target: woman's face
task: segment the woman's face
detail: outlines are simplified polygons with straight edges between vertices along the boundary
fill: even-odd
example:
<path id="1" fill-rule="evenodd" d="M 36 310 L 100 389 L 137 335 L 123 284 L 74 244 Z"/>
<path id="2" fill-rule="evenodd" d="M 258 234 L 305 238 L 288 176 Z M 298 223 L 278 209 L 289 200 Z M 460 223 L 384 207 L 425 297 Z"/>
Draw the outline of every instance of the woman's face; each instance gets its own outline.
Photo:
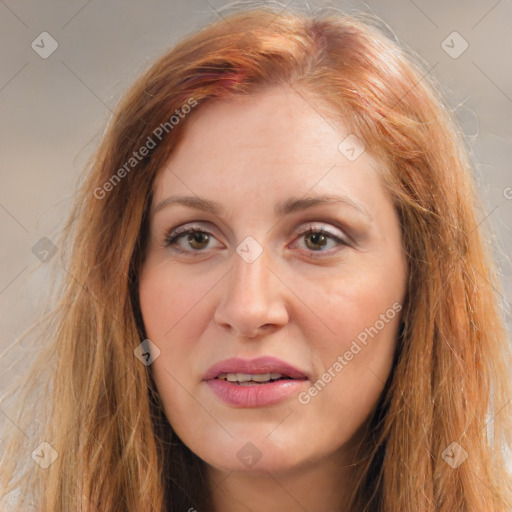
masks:
<path id="1" fill-rule="evenodd" d="M 377 175 L 378 165 L 355 138 L 326 120 L 308 101 L 290 89 L 270 89 L 256 95 L 205 105 L 189 123 L 184 139 L 156 180 L 150 224 L 150 239 L 140 278 L 140 302 L 147 336 L 157 348 L 151 368 L 168 419 L 175 432 L 190 449 L 213 467 L 228 471 L 285 471 L 333 457 L 342 462 L 358 431 L 372 411 L 390 373 L 406 285 L 406 262 L 401 243 L 401 230 L 394 207 Z M 217 364 L 238 357 L 238 363 Z"/>

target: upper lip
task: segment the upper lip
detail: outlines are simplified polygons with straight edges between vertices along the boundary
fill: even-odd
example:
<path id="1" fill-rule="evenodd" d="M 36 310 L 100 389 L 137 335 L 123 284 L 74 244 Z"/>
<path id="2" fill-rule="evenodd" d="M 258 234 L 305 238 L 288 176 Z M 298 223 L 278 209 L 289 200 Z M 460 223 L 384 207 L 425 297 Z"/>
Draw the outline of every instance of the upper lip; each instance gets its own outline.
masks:
<path id="1" fill-rule="evenodd" d="M 224 360 L 215 364 L 207 370 L 203 376 L 203 380 L 209 380 L 217 378 L 220 374 L 231 373 L 262 374 L 274 372 L 296 379 L 306 379 L 307 375 L 303 372 L 290 364 L 280 359 L 269 356 L 265 356 L 250 360 L 247 360 L 237 357 Z"/>

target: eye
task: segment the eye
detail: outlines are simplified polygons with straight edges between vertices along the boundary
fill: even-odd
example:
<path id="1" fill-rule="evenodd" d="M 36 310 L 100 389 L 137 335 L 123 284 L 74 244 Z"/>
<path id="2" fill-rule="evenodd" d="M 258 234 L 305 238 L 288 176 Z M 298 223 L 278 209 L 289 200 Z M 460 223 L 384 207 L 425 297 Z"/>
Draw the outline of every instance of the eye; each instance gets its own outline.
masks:
<path id="1" fill-rule="evenodd" d="M 199 253 L 204 252 L 203 249 L 207 248 L 210 241 L 214 238 L 212 234 L 204 229 L 205 228 L 183 226 L 170 231 L 165 238 L 164 243 L 164 247 L 170 247 L 175 251 L 181 253 L 187 253 L 194 252 Z M 184 249 L 180 243 L 183 239 L 187 245 Z"/>
<path id="2" fill-rule="evenodd" d="M 298 233 L 298 237 L 304 237 L 306 247 L 313 252 L 332 252 L 323 249 L 331 242 L 333 247 L 340 246 L 338 245 L 349 246 L 348 242 L 339 237 L 322 227 L 310 226 L 306 229 Z"/>
<path id="3" fill-rule="evenodd" d="M 166 236 L 162 245 L 179 253 L 186 253 L 195 255 L 199 255 L 204 252 L 208 248 L 208 244 L 215 238 L 211 233 L 203 228 L 195 226 L 182 226 L 170 231 Z M 334 247 L 341 245 L 348 247 L 349 243 L 322 227 L 310 226 L 305 230 L 301 231 L 296 234 L 300 237 L 304 237 L 306 248 L 313 252 L 333 252 L 324 250 L 330 241 Z"/>

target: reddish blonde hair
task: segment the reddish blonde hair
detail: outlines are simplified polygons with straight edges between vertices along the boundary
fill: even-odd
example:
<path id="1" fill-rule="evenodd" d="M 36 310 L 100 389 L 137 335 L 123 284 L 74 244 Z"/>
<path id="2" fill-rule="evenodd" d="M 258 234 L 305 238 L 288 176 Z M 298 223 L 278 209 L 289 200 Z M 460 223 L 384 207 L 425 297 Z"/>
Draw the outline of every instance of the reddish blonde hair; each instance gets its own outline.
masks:
<path id="1" fill-rule="evenodd" d="M 185 38 L 153 64 L 123 97 L 91 164 L 60 242 L 66 270 L 54 312 L 45 320 L 44 347 L 24 388 L 25 394 L 14 422 L 27 433 L 37 411 L 41 420 L 32 440 L 47 440 L 60 455 L 48 469 L 16 467 L 38 443 L 28 446 L 16 429 L 1 462 L 0 490 L 19 488 L 42 510 L 57 512 L 82 511 L 121 511 L 210 510 L 203 463 L 181 443 L 165 420 L 150 371 L 134 357 L 134 349 L 145 336 L 138 300 L 137 272 L 143 260 L 154 179 L 183 136 L 186 124 L 206 103 L 236 95 L 252 95 L 266 87 L 293 87 L 334 122 L 343 123 L 383 165 L 382 178 L 392 197 L 401 222 L 409 275 L 407 295 L 392 374 L 369 422 L 361 453 L 360 476 L 347 511 L 491 512 L 511 510 L 512 499 L 503 448 L 511 442 L 510 385 L 506 368 L 510 350 L 495 290 L 501 289 L 476 216 L 479 206 L 472 182 L 472 167 L 463 138 L 437 86 L 416 57 L 392 40 L 368 17 L 321 11 L 314 15 L 263 7 L 237 12 Z M 101 198 L 94 191 L 102 187 L 173 113 L 192 98 L 198 105 Z M 455 441 L 468 453 L 467 461 L 453 469 L 441 455 Z M 34 404 L 28 401 L 35 389 L 43 389 L 49 398 Z M 487 423 L 492 420 L 492 436 L 488 435 Z"/>

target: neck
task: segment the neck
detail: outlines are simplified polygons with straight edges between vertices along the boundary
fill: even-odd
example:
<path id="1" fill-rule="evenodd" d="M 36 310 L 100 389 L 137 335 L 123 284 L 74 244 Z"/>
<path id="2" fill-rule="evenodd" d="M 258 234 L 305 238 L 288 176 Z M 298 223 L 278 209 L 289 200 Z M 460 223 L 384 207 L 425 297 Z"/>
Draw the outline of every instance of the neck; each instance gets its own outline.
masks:
<path id="1" fill-rule="evenodd" d="M 289 512 L 344 512 L 360 470 L 360 465 L 350 464 L 346 456 L 337 453 L 332 456 L 317 463 L 291 470 L 278 472 L 262 471 L 231 472 L 209 467 L 208 472 L 214 512 L 281 512 L 285 510 Z"/>

